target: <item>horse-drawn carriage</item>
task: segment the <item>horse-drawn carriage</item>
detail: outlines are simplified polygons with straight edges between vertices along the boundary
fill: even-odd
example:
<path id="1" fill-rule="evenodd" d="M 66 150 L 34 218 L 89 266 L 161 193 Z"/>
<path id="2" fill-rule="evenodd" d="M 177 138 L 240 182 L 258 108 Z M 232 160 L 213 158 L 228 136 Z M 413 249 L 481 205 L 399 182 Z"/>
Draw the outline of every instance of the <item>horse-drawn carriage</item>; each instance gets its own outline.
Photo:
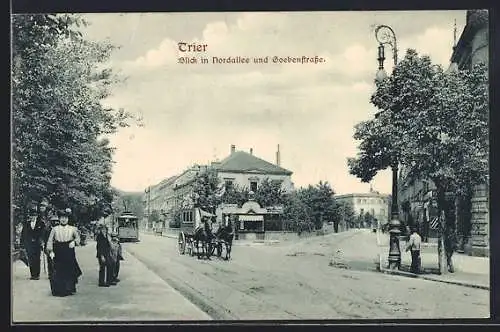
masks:
<path id="1" fill-rule="evenodd" d="M 198 208 L 184 210 L 180 212 L 180 230 L 178 238 L 178 250 L 181 255 L 186 253 L 192 256 L 197 255 L 199 259 L 204 256 L 209 259 L 214 254 L 221 258 L 225 252 L 225 258 L 227 261 L 230 257 L 232 242 L 234 235 L 232 226 L 229 222 L 225 222 L 221 227 L 214 231 L 214 225 L 217 224 L 215 215 Z"/>

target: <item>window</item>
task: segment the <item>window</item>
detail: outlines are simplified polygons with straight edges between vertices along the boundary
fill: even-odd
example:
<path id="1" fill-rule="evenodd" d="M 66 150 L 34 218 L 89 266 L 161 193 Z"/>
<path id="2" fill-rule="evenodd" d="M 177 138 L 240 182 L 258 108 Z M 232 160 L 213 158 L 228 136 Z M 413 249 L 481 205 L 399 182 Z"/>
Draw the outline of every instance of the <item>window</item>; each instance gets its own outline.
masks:
<path id="1" fill-rule="evenodd" d="M 233 186 L 233 181 L 231 180 L 225 180 L 225 189 L 228 190 L 232 188 Z"/>
<path id="2" fill-rule="evenodd" d="M 257 190 L 257 181 L 251 181 L 250 184 L 250 190 L 254 192 L 254 194 Z"/>
<path id="3" fill-rule="evenodd" d="M 364 209 L 360 209 L 360 214 L 363 215 L 364 215 Z"/>
<path id="4" fill-rule="evenodd" d="M 357 203 L 360 204 L 361 203 L 361 199 L 357 199 Z"/>

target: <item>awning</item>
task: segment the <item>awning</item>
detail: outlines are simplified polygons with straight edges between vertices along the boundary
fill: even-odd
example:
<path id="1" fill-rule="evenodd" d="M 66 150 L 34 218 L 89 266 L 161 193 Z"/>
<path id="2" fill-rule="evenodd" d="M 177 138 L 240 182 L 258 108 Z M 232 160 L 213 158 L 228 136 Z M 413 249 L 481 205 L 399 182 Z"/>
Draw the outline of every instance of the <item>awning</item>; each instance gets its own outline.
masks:
<path id="1" fill-rule="evenodd" d="M 242 221 L 262 221 L 264 220 L 264 216 L 262 215 L 239 215 L 239 220 Z"/>
<path id="2" fill-rule="evenodd" d="M 200 210 L 201 217 L 214 217 L 217 215 L 212 214 L 201 209 Z"/>

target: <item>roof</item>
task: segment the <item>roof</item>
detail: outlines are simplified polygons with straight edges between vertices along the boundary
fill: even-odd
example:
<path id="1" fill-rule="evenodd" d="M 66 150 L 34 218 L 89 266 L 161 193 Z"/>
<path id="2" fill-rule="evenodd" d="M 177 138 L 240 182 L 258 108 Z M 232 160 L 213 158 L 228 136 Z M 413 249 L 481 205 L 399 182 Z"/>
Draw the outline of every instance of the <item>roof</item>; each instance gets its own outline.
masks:
<path id="1" fill-rule="evenodd" d="M 488 27 L 488 10 L 467 10 L 466 24 L 457 44 L 454 48 L 450 61 L 452 62 L 458 63 L 463 56 L 470 56 L 471 51 L 468 46 L 473 38 L 475 33 L 481 28 Z M 459 63 L 462 65 L 464 63 Z"/>
<path id="2" fill-rule="evenodd" d="M 242 173 L 274 174 L 277 175 L 292 175 L 292 172 L 286 169 L 266 161 L 246 152 L 242 151 L 236 151 L 231 154 L 227 157 L 214 166 L 218 172 L 219 171 Z"/>
<path id="3" fill-rule="evenodd" d="M 379 197 L 390 198 L 391 195 L 387 194 L 383 194 L 376 192 L 373 192 L 369 193 L 353 193 L 338 195 L 334 195 L 334 198 L 339 199 L 353 198 L 370 197 Z"/>

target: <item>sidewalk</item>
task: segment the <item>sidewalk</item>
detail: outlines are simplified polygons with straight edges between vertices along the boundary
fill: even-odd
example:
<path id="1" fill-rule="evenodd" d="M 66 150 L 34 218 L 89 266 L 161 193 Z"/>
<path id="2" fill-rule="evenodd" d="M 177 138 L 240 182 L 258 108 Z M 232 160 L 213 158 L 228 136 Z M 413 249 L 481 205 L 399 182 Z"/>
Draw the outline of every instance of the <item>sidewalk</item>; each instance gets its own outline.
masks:
<path id="1" fill-rule="evenodd" d="M 389 237 L 384 235 L 380 240 L 379 246 L 381 258 L 381 270 L 385 273 L 394 274 L 459 285 L 464 286 L 489 290 L 490 288 L 490 263 L 489 258 L 470 256 L 458 253 L 454 253 L 453 260 L 455 272 L 441 275 L 439 273 L 437 246 L 422 247 L 421 253 L 422 273 L 418 275 L 410 272 L 411 261 L 411 257 L 410 253 L 404 251 L 406 245 L 406 241 L 401 241 L 400 245 L 401 251 L 401 270 L 388 270 Z M 383 246 L 384 242 L 388 245 Z"/>
<path id="2" fill-rule="evenodd" d="M 125 321 L 170 320 L 212 320 L 209 316 L 189 301 L 130 254 L 124 251 L 124 259 L 121 263 L 120 276 L 121 281 L 118 285 L 107 288 L 98 287 L 98 265 L 95 256 L 95 241 L 90 241 L 85 247 L 77 247 L 77 258 L 83 273 L 78 283 L 76 295 L 61 298 L 51 296 L 49 282 L 43 271 L 43 262 L 41 279 L 37 281 L 29 280 L 29 269 L 20 260 L 12 264 L 12 322 L 49 322 L 92 321 L 103 322 L 120 320 Z"/>

